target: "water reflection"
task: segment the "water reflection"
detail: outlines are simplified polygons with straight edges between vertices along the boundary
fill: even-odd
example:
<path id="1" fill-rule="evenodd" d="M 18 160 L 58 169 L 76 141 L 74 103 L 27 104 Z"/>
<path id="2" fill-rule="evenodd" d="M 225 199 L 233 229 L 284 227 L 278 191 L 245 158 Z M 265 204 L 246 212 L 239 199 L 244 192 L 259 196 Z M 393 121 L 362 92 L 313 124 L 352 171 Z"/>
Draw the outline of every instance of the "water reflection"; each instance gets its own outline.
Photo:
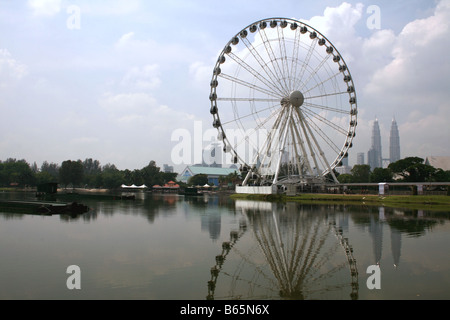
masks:
<path id="1" fill-rule="evenodd" d="M 219 298 L 262 298 L 305 299 L 316 298 L 334 291 L 341 294 L 344 288 L 348 288 L 348 294 L 353 299 L 358 299 L 358 273 L 356 261 L 353 256 L 353 249 L 343 231 L 342 221 L 336 221 L 334 216 L 329 216 L 327 212 L 313 212 L 295 203 L 288 203 L 283 205 L 270 203 L 246 201 L 236 201 L 236 209 L 242 212 L 244 219 L 240 224 L 240 229 L 232 232 L 230 236 L 230 241 L 222 243 L 222 253 L 216 257 L 216 265 L 211 268 L 211 279 L 208 283 L 208 294 L 207 299 L 215 299 L 221 273 L 231 279 L 223 281 L 230 284 L 231 289 L 226 292 L 230 295 Z M 241 259 L 236 270 L 230 270 L 225 263 L 229 254 L 233 254 Z M 252 242 L 241 245 L 240 239 L 244 237 L 247 230 L 247 225 L 251 226 Z"/>
<path id="2" fill-rule="evenodd" d="M 446 253 L 450 235 L 449 213 L 346 205 L 333 203 L 328 205 L 304 205 L 297 203 L 279 203 L 244 201 L 234 201 L 225 196 L 207 195 L 196 197 L 147 194 L 132 201 L 83 199 L 79 201 L 92 209 L 81 216 L 35 217 L 20 214 L 0 213 L 0 254 L 2 261 L 0 268 L 0 298 L 74 298 L 73 293 L 66 290 L 65 271 L 68 265 L 77 264 L 83 268 L 83 289 L 79 296 L 83 298 L 127 299 L 384 299 L 415 298 L 418 294 L 432 298 L 449 298 L 450 257 Z M 383 273 L 383 290 L 372 292 L 366 287 L 367 267 L 378 263 Z"/>
<path id="3" fill-rule="evenodd" d="M 354 250 L 353 243 L 361 239 L 352 236 L 349 226 L 349 220 L 370 236 L 373 255 L 370 264 L 382 264 L 384 231 L 390 230 L 390 249 L 393 261 L 393 268 L 397 268 L 400 263 L 402 244 L 402 235 L 409 237 L 422 237 L 437 224 L 444 224 L 449 216 L 438 214 L 424 215 L 423 211 L 412 211 L 372 207 L 368 208 L 335 205 L 325 206 L 307 206 L 294 203 L 279 204 L 263 202 L 238 200 L 236 204 L 236 211 L 243 213 L 239 229 L 231 232 L 229 241 L 223 242 L 220 254 L 215 257 L 216 264 L 211 268 L 211 277 L 208 283 L 208 292 L 207 299 L 284 299 L 358 299 L 361 279 L 358 269 L 357 255 Z M 359 250 L 359 254 L 364 255 L 367 250 Z M 363 273 L 369 264 L 365 263 Z"/>

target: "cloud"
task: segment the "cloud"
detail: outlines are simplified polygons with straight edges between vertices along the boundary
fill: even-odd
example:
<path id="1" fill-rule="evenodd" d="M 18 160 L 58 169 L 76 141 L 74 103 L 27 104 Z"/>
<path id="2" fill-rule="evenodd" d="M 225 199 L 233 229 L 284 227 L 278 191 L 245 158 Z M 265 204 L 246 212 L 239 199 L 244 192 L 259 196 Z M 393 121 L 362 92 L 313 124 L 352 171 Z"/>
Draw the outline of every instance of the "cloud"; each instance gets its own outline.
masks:
<path id="1" fill-rule="evenodd" d="M 28 6 L 32 9 L 34 14 L 37 15 L 52 16 L 59 13 L 61 10 L 61 0 L 28 0 Z"/>
<path id="2" fill-rule="evenodd" d="M 107 111 L 113 114 L 129 114 L 130 112 L 139 113 L 145 113 L 154 108 L 157 104 L 156 99 L 147 93 L 121 93 L 117 94 L 111 93 L 105 93 L 99 101 L 99 105 Z"/>
<path id="3" fill-rule="evenodd" d="M 132 67 L 126 74 L 122 80 L 121 85 L 128 87 L 133 87 L 140 90 L 148 90 L 155 89 L 159 87 L 161 83 L 159 76 L 159 66 L 155 64 L 150 65 L 146 65 L 142 67 Z"/>
<path id="4" fill-rule="evenodd" d="M 449 31 L 450 6 L 439 4 L 434 15 L 428 18 L 414 21 L 408 24 L 396 38 L 391 49 L 393 57 L 392 61 L 375 73 L 372 80 L 367 87 L 367 91 L 373 95 L 386 94 L 395 98 L 396 104 L 408 97 L 410 107 L 418 104 L 429 103 L 437 98 L 441 99 L 442 95 L 447 96 L 447 89 L 445 84 L 449 84 L 450 76 L 450 64 L 441 53 L 446 51 L 450 44 Z"/>
<path id="5" fill-rule="evenodd" d="M 12 82 L 20 80 L 28 74 L 27 66 L 14 59 L 9 51 L 5 49 L 0 49 L 0 87 L 3 87 Z"/>
<path id="6" fill-rule="evenodd" d="M 172 42 L 168 39 L 165 38 L 156 40 L 153 38 L 139 38 L 134 31 L 131 31 L 122 35 L 114 46 L 117 53 L 125 57 L 130 61 L 134 61 L 135 64 L 148 64 L 150 60 L 152 64 L 158 64 L 167 68 L 172 69 L 181 65 L 189 66 L 194 61 L 198 58 L 198 54 L 195 52 L 196 48 L 186 46 L 178 42 Z"/>
<path id="7" fill-rule="evenodd" d="M 141 0 L 129 0 L 125 1 L 119 0 L 108 0 L 106 5 L 100 1 L 86 1 L 82 3 L 83 14 L 87 14 L 99 16 L 107 16 L 128 15 L 136 12 L 141 9 Z"/>
<path id="8" fill-rule="evenodd" d="M 202 87 L 203 87 L 208 90 L 209 83 L 212 77 L 212 74 L 214 67 L 215 62 L 214 61 L 209 64 L 206 63 L 202 61 L 198 61 L 193 63 L 189 66 L 189 73 L 195 83 Z"/>
<path id="9" fill-rule="evenodd" d="M 414 112 L 408 116 L 408 121 L 399 127 L 401 138 L 402 147 L 411 155 L 417 154 L 423 157 L 432 156 L 448 155 L 448 139 L 450 136 L 450 127 L 447 120 L 450 119 L 450 108 L 446 105 L 442 105 L 438 107 L 437 112 L 430 114 L 423 114 L 420 112 Z M 409 152 L 413 149 L 415 153 Z"/>

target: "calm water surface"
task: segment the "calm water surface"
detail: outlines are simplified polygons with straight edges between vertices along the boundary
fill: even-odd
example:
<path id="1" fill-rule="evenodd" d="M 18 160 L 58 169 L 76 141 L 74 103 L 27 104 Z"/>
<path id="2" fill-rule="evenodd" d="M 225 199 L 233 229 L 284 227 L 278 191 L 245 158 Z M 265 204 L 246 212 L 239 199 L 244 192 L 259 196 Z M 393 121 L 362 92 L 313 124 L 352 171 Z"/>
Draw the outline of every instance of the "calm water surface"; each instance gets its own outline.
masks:
<path id="1" fill-rule="evenodd" d="M 0 299 L 140 299 L 163 300 L 248 299 L 362 299 L 450 299 L 450 213 L 356 206 L 332 205 L 327 206 L 238 201 L 214 195 L 198 197 L 142 194 L 134 201 L 107 201 L 83 199 L 81 202 L 89 206 L 92 211 L 79 217 L 59 216 L 36 216 L 0 212 Z M 66 283 L 68 277 L 67 268 L 72 265 L 80 266 L 81 273 L 81 290 L 68 290 Z M 367 267 L 379 264 L 381 289 L 369 290 Z M 22 195 L 2 193 L 0 199 L 26 197 Z"/>

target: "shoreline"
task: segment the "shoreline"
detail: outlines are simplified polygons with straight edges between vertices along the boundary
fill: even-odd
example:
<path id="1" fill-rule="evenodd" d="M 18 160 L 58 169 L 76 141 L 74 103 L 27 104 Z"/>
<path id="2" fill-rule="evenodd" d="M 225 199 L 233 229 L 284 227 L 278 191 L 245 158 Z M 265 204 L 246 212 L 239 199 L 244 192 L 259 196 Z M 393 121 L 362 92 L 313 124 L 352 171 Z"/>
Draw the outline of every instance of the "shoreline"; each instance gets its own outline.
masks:
<path id="1" fill-rule="evenodd" d="M 406 195 L 408 196 L 391 196 L 387 195 L 383 196 L 375 195 L 346 195 L 324 194 L 303 194 L 294 196 L 278 195 L 262 195 L 240 194 L 234 194 L 229 197 L 235 200 L 267 201 L 272 202 L 296 202 L 306 204 L 323 204 L 338 203 L 352 205 L 368 205 L 390 207 L 400 207 L 420 210 L 447 211 L 450 213 L 450 196 Z"/>

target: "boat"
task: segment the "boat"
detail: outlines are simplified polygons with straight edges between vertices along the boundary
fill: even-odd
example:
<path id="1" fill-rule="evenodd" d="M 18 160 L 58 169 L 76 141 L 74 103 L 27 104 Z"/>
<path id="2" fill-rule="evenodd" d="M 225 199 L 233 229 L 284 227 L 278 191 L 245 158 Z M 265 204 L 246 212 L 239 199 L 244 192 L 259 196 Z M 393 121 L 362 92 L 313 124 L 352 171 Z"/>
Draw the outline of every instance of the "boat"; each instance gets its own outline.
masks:
<path id="1" fill-rule="evenodd" d="M 79 203 L 75 202 L 70 203 L 54 202 L 32 201 L 0 201 L 0 209 L 6 212 L 27 214 L 46 215 L 65 214 L 74 215 L 78 215 L 83 214 L 89 211 L 89 207 Z"/>
<path id="2" fill-rule="evenodd" d="M 200 196 L 203 194 L 199 192 L 198 188 L 188 187 L 179 192 L 180 195 L 191 196 Z"/>

